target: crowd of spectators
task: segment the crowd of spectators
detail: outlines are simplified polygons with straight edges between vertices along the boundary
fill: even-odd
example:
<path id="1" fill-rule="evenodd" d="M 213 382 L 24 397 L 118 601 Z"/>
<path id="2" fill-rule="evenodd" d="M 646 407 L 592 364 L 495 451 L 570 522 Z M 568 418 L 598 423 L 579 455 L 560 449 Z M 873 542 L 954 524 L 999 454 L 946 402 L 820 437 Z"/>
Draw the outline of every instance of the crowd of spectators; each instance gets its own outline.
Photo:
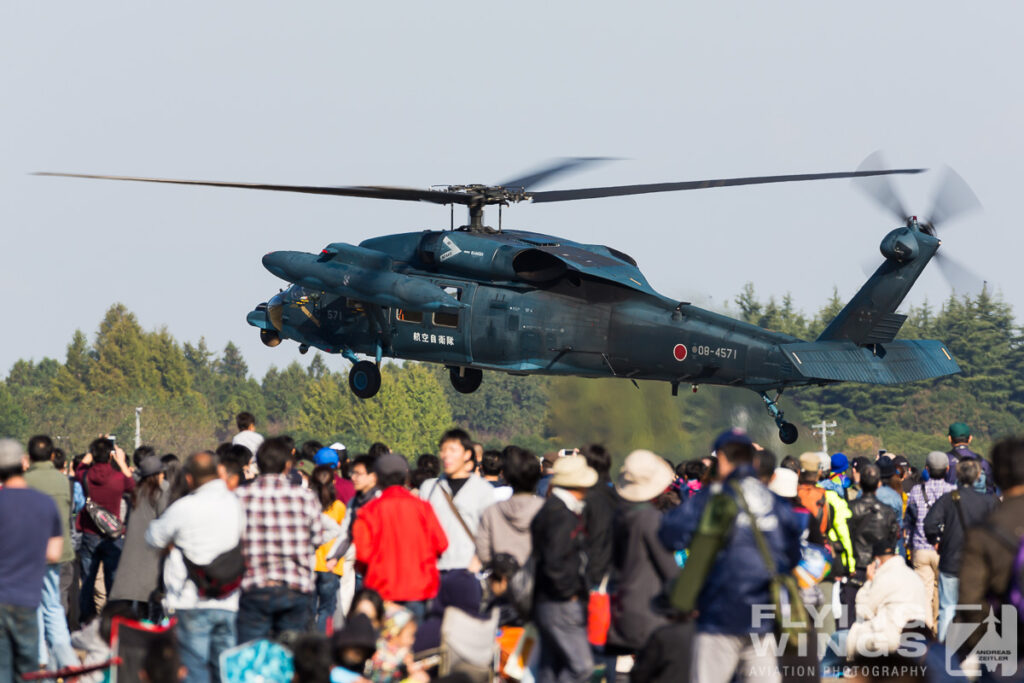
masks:
<path id="1" fill-rule="evenodd" d="M 968 425 L 950 425 L 948 452 L 932 451 L 919 471 L 906 457 L 880 451 L 874 458 L 810 452 L 779 458 L 738 429 L 727 430 L 698 458 L 675 464 L 646 449 L 631 452 L 613 472 L 611 452 L 596 444 L 539 455 L 515 446 L 486 451 L 457 427 L 439 436 L 437 453 L 410 458 L 379 443 L 351 458 L 343 445 L 259 435 L 252 415 L 242 412 L 234 440 L 181 459 L 139 446 L 131 458 L 109 437 L 96 438 L 85 454 L 69 461 L 48 436 L 0 443 L 0 681 L 29 680 L 43 671 L 69 680 L 104 681 L 115 670 L 129 680 L 348 682 L 447 681 L 803 681 L 835 676 L 867 680 L 946 680 L 957 674 L 1019 681 L 1024 673 L 1019 625 L 1024 557 L 1024 441 L 1012 438 L 997 442 L 988 461 L 972 451 Z"/>

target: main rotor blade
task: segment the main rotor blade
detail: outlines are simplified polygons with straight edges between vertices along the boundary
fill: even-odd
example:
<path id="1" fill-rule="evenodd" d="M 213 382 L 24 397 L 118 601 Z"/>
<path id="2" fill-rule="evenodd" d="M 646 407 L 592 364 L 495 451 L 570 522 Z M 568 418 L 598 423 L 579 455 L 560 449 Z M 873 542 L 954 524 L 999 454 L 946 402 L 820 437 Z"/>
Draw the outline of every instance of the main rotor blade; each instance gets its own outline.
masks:
<path id="1" fill-rule="evenodd" d="M 981 204 L 977 197 L 965 181 L 952 168 L 946 167 L 942 180 L 936 190 L 931 212 L 928 218 L 934 227 L 946 223 L 956 216 L 965 213 L 981 208 Z"/>
<path id="2" fill-rule="evenodd" d="M 939 251 L 935 256 L 935 260 L 948 284 L 956 293 L 973 296 L 980 294 L 987 283 L 983 279 L 963 264 Z"/>
<path id="3" fill-rule="evenodd" d="M 474 198 L 464 193 L 381 186 L 367 186 L 335 187 L 211 181 L 169 179 L 142 177 L 45 172 L 38 172 L 33 175 L 46 176 L 132 181 L 184 185 L 238 188 L 313 194 L 370 198 L 409 201 L 420 201 L 438 204 L 471 204 Z"/>
<path id="4" fill-rule="evenodd" d="M 560 159 L 547 166 L 541 168 L 531 174 L 503 182 L 498 185 L 507 189 L 521 188 L 527 190 L 555 177 L 576 170 L 585 165 L 613 160 L 608 157 L 570 157 L 568 158 Z"/>
<path id="5" fill-rule="evenodd" d="M 896 169 L 894 170 L 880 170 L 810 174 L 768 176 L 647 184 L 565 190 L 545 191 L 528 193 L 534 203 L 564 201 L 676 191 L 702 189 L 720 187 L 777 183 L 801 181 L 864 177 L 882 175 L 922 173 L 925 169 Z"/>
<path id="6" fill-rule="evenodd" d="M 866 179 L 855 182 L 856 186 L 892 214 L 902 223 L 906 222 L 909 215 L 889 178 L 882 175 L 876 175 Z M 879 150 L 868 156 L 857 169 L 862 170 L 870 168 L 885 168 L 889 165 L 885 161 L 883 153 Z"/>

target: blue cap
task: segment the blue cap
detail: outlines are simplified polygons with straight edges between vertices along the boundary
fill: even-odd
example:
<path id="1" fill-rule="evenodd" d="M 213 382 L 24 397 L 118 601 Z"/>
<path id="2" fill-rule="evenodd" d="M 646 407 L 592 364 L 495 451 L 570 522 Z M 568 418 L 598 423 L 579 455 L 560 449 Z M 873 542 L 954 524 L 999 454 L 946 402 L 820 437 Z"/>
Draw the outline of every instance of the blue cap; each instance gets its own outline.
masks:
<path id="1" fill-rule="evenodd" d="M 314 462 L 317 466 L 326 465 L 333 467 L 337 467 L 339 463 L 339 457 L 337 452 L 330 448 L 325 447 L 317 451 L 314 457 Z"/>
<path id="2" fill-rule="evenodd" d="M 831 470 L 834 472 L 845 472 L 849 466 L 849 461 L 846 455 L 840 452 L 837 452 L 831 456 Z"/>
<path id="3" fill-rule="evenodd" d="M 752 445 L 752 441 L 746 431 L 737 427 L 733 427 L 721 433 L 715 440 L 712 447 L 712 454 L 720 450 L 726 445 L 736 443 L 746 445 Z"/>

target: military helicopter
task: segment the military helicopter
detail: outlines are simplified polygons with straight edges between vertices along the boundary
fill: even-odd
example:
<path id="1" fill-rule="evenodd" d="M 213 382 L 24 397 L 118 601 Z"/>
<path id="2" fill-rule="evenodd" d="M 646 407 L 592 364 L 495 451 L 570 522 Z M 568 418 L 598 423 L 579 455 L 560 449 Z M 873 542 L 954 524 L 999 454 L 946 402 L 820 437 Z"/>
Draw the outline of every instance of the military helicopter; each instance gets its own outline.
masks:
<path id="1" fill-rule="evenodd" d="M 338 241 L 316 253 L 273 251 L 263 257 L 263 266 L 290 284 L 246 315 L 265 345 L 273 348 L 286 338 L 298 342 L 304 354 L 311 346 L 351 360 L 350 389 L 363 400 L 375 396 L 381 385 L 380 363 L 384 357 L 444 364 L 456 391 L 470 394 L 481 385 L 484 369 L 518 375 L 538 374 L 668 381 L 675 397 L 681 384 L 745 387 L 759 394 L 779 429 L 781 442 L 791 444 L 799 437 L 797 427 L 786 420 L 778 402 L 785 387 L 849 381 L 891 385 L 958 373 L 959 367 L 942 341 L 894 339 L 906 317 L 895 311 L 940 245 L 933 224 L 905 214 L 887 183 L 874 188 L 876 199 L 900 214 L 903 224 L 887 234 L 879 246 L 885 261 L 816 340 L 808 341 L 771 331 L 658 294 L 649 284 L 632 257 L 614 248 L 501 227 L 501 207 L 521 202 L 543 203 L 707 188 L 918 173 L 925 169 L 864 168 L 849 172 L 769 176 L 541 191 L 536 186 L 601 158 L 568 158 L 498 185 L 456 185 L 424 189 L 377 186 L 326 187 L 56 173 L 46 175 L 253 189 L 423 202 L 453 206 L 450 228 L 373 237 L 355 245 Z M 484 226 L 484 207 L 499 207 L 499 228 Z M 468 225 L 454 227 L 454 205 L 468 207 Z"/>

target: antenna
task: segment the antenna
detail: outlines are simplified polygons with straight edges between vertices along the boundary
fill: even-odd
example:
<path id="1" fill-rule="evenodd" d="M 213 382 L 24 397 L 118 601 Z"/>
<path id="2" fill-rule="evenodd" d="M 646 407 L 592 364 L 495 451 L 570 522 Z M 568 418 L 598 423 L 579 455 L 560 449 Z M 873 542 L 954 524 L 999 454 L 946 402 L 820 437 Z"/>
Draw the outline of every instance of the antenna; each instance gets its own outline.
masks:
<path id="1" fill-rule="evenodd" d="M 135 408 L 135 439 L 134 437 L 135 445 L 135 449 L 137 449 L 142 445 L 141 434 L 141 413 L 143 408 L 140 406 Z"/>
<path id="2" fill-rule="evenodd" d="M 822 452 L 828 453 L 829 452 L 828 448 L 827 437 L 835 434 L 834 428 L 837 427 L 836 421 L 826 422 L 824 419 L 819 423 L 811 425 L 813 435 L 820 435 Z"/>

